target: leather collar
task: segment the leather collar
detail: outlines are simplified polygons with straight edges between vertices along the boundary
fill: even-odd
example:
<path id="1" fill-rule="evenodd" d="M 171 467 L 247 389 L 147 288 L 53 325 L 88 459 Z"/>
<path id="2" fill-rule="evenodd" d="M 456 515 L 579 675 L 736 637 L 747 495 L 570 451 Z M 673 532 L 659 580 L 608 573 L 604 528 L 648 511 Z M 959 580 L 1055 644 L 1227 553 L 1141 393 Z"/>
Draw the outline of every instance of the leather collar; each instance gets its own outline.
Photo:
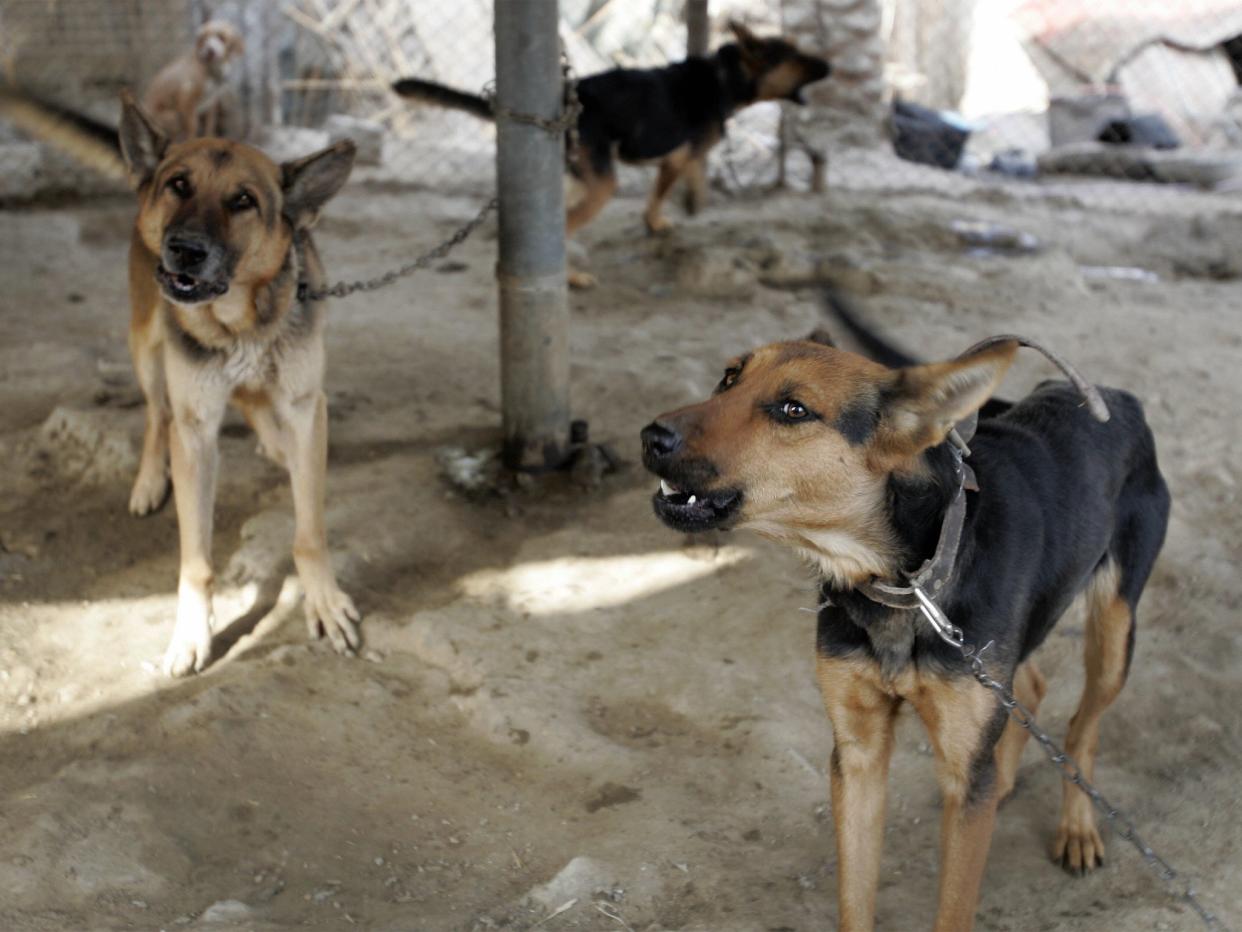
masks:
<path id="1" fill-rule="evenodd" d="M 963 460 L 970 455 L 969 441 L 973 438 L 978 419 L 977 412 L 955 426 L 948 438 L 952 446 L 959 486 L 944 516 L 937 546 L 933 556 L 912 574 L 906 574 L 907 586 L 873 579 L 855 588 L 865 596 L 876 603 L 900 610 L 917 610 L 922 606 L 915 593 L 918 588 L 932 599 L 942 598 L 955 569 L 966 513 L 965 491 L 979 491 L 973 471 Z M 965 358 L 997 344 L 1010 341 L 1037 350 L 1055 364 L 1078 390 L 1093 417 L 1100 422 L 1108 422 L 1110 415 L 1108 408 L 1098 390 L 1083 378 L 1079 372 L 1062 357 L 1039 343 L 1017 335 L 1005 334 L 988 338 L 974 345 L 957 358 Z"/>
<path id="2" fill-rule="evenodd" d="M 307 264 L 305 258 L 305 238 L 296 231 L 293 238 L 292 251 L 296 264 L 296 287 L 295 296 L 297 301 L 302 304 L 307 304 L 311 290 L 311 284 L 307 278 Z"/>
<path id="3" fill-rule="evenodd" d="M 912 610 L 921 607 L 914 590 L 921 589 L 933 599 L 941 598 L 952 577 L 956 565 L 966 514 L 966 491 L 978 491 L 975 474 L 963 458 L 969 454 L 968 441 L 972 438 L 977 424 L 977 416 L 973 415 L 968 419 L 958 424 L 950 436 L 958 489 L 945 512 L 937 545 L 931 558 L 906 577 L 908 585 L 900 585 L 874 578 L 855 589 L 872 601 L 899 610 Z"/>

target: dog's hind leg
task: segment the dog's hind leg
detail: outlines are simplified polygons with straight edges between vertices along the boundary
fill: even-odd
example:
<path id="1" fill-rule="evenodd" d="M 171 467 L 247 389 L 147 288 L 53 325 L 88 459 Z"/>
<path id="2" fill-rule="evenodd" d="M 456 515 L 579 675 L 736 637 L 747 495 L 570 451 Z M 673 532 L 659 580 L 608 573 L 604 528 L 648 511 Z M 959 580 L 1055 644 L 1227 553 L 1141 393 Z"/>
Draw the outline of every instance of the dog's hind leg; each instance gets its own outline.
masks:
<path id="1" fill-rule="evenodd" d="M 167 499 L 169 488 L 169 439 L 170 413 L 161 344 L 147 330 L 131 330 L 129 341 L 135 372 L 145 399 L 145 430 L 139 469 L 129 498 L 129 509 L 132 514 L 142 516 L 157 511 Z M 149 326 L 157 326 L 153 321 Z"/>
<path id="2" fill-rule="evenodd" d="M 644 213 L 644 223 L 651 234 L 659 234 L 668 230 L 671 226 L 670 222 L 662 216 L 662 208 L 664 200 L 691 158 L 689 146 L 685 145 L 676 149 L 663 158 L 660 164 L 657 179 L 649 196 Z"/>
<path id="3" fill-rule="evenodd" d="M 571 235 L 591 221 L 612 197 L 618 184 L 609 153 L 597 154 L 594 158 L 580 148 L 575 158 L 579 173 L 575 179 L 576 198 L 568 208 L 566 218 L 566 236 Z M 596 279 L 588 272 L 571 269 L 566 273 L 569 286 L 575 289 L 588 289 L 595 287 Z"/>
<path id="4" fill-rule="evenodd" d="M 240 405 L 244 416 L 254 431 L 259 442 L 258 452 L 280 466 L 287 468 L 286 453 L 287 443 L 282 425 L 278 419 L 268 399 L 264 398 L 255 403 L 244 403 Z"/>
<path id="5" fill-rule="evenodd" d="M 1088 589 L 1084 653 L 1086 676 L 1082 696 L 1071 722 L 1065 750 L 1076 762 L 1087 780 L 1093 780 L 1101 717 L 1120 692 L 1126 677 L 1134 623 L 1134 610 L 1118 590 L 1119 572 L 1110 558 L 1097 572 Z M 1063 786 L 1063 798 L 1059 823 L 1051 856 L 1067 870 L 1081 874 L 1103 864 L 1104 846 L 1097 828 L 1093 804 L 1079 788 L 1067 782 Z"/>
<path id="6" fill-rule="evenodd" d="M 1021 755 L 1030 733 L 1011 718 L 1007 724 L 995 751 L 997 795 L 998 801 L 1004 800 L 1013 790 Z M 1036 713 L 1047 689 L 1046 680 L 1031 658 L 1018 667 L 1014 675 L 1012 687 L 1015 696 L 1032 714 Z"/>
<path id="7" fill-rule="evenodd" d="M 873 928 L 883 840 L 886 787 L 898 701 L 877 687 L 869 666 L 821 655 L 817 660 L 817 675 L 826 710 L 833 727 L 834 745 L 830 762 L 830 784 L 838 863 L 838 922 L 841 932 L 868 932 Z"/>
<path id="8" fill-rule="evenodd" d="M 1137 605 L 1164 540 L 1170 506 L 1169 492 L 1157 469 L 1153 448 L 1146 462 L 1140 462 L 1123 487 L 1118 504 L 1116 527 L 1107 555 L 1096 570 L 1086 592 L 1087 615 L 1084 646 L 1086 674 L 1082 697 L 1070 725 L 1065 749 L 1076 760 L 1086 780 L 1093 780 L 1101 716 L 1121 691 L 1127 676 L 1133 651 Z M 1104 847 L 1098 831 L 1091 800 L 1075 786 L 1065 782 L 1059 823 L 1051 856 L 1071 872 L 1081 874 L 1103 864 Z"/>
<path id="9" fill-rule="evenodd" d="M 683 170 L 683 175 L 685 186 L 683 203 L 687 214 L 694 215 L 701 211 L 707 200 L 708 188 L 706 170 L 707 151 L 703 151 L 688 159 Z"/>
<path id="10" fill-rule="evenodd" d="M 583 190 L 580 198 L 568 210 L 566 220 L 566 233 L 570 236 L 593 219 L 612 197 L 616 190 L 618 182 L 615 173 L 611 169 L 604 174 L 588 169 L 579 177 Z"/>

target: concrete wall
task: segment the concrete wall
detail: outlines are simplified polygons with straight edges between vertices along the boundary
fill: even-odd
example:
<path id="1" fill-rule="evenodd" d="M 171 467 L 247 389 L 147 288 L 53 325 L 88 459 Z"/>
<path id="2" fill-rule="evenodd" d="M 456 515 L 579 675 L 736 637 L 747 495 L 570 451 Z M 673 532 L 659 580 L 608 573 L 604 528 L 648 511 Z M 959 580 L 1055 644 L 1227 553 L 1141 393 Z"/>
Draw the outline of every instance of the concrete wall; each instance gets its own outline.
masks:
<path id="1" fill-rule="evenodd" d="M 802 44 L 815 48 L 828 56 L 834 71 L 828 80 L 812 87 L 808 96 L 811 105 L 800 110 L 789 109 L 800 132 L 817 140 L 822 136 L 830 137 L 832 141 L 854 144 L 874 144 L 880 140 L 885 106 L 884 45 L 881 37 L 882 15 L 880 0 L 783 0 L 784 29 Z"/>

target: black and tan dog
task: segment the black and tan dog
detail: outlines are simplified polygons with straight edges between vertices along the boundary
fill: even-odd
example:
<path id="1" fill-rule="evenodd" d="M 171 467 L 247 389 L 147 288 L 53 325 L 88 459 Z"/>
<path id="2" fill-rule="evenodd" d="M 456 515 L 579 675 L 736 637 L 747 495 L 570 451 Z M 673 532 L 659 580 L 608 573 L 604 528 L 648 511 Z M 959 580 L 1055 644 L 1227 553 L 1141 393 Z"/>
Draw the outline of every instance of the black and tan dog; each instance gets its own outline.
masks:
<path id="1" fill-rule="evenodd" d="M 687 205 L 692 213 L 700 207 L 706 194 L 705 162 L 708 151 L 724 136 L 726 120 L 745 106 L 761 101 L 784 99 L 803 104 L 803 88 L 828 76 L 831 67 L 825 59 L 804 53 L 784 38 L 759 38 L 741 24 L 729 23 L 737 41 L 723 45 L 710 57 L 693 57 L 658 69 L 616 69 L 579 80 L 576 91 L 582 108 L 577 127 L 578 149 L 566 153 L 567 167 L 582 189 L 567 214 L 567 232 L 571 234 L 594 218 L 617 190 L 616 160 L 632 163 L 659 162 L 659 173 L 643 214 L 647 228 L 655 234 L 670 227 L 662 212 L 663 202 L 676 181 L 684 175 L 688 186 Z M 420 79 L 408 78 L 393 83 L 397 94 L 472 113 L 485 120 L 493 117 L 487 99 Z"/>
<path id="2" fill-rule="evenodd" d="M 265 452 L 289 470 L 296 518 L 293 555 L 305 592 L 305 610 L 312 637 L 326 633 L 340 651 L 358 646 L 358 610 L 336 582 L 327 547 L 324 513 L 328 413 L 323 389 L 325 304 L 301 298 L 300 287 L 319 288 L 325 277 L 309 231 L 320 210 L 347 180 L 355 156 L 352 143 L 344 142 L 297 161 L 277 165 L 255 148 L 219 139 L 200 139 L 170 146 L 152 119 L 126 98 L 120 128 L 121 149 L 139 197 L 139 210 L 131 238 L 129 273 L 132 310 L 129 341 L 137 375 L 147 402 L 146 432 L 139 470 L 130 501 L 130 511 L 141 516 L 158 508 L 167 496 L 169 459 L 180 534 L 180 576 L 175 630 L 163 664 L 171 676 L 202 670 L 212 651 L 211 541 L 218 458 L 217 436 L 228 402 L 237 404 L 257 433 Z"/>
<path id="3" fill-rule="evenodd" d="M 1011 791 L 1027 732 L 1008 720 L 995 695 L 976 683 L 958 652 L 938 638 L 916 609 L 892 607 L 872 597 L 884 580 L 898 584 L 932 555 L 963 482 L 959 458 L 948 437 L 955 425 L 987 405 L 970 445 L 978 489 L 968 492 L 960 544 L 936 600 L 970 643 L 982 648 L 988 669 L 1034 711 L 1047 687 L 1031 656 L 1073 602 L 1086 603 L 1086 687 L 1070 726 L 1067 749 L 1091 778 L 1102 714 L 1123 686 L 1133 650 L 1136 607 L 1165 535 L 1170 501 L 1139 401 L 1124 391 L 1100 388 L 1112 418 L 1101 424 L 1086 411 L 1078 392 L 1064 382 L 1048 382 L 1014 405 L 989 400 L 1018 348 L 1010 341 L 952 361 L 895 369 L 813 341 L 769 345 L 730 362 L 711 399 L 658 417 L 642 434 L 645 466 L 663 480 L 653 503 L 658 516 L 674 529 L 747 528 L 793 547 L 815 564 L 823 579 L 817 638 L 817 676 L 835 737 L 830 770 L 838 865 L 840 929 L 872 929 L 884 831 L 885 785 L 898 706 L 909 701 L 930 732 L 944 804 L 937 931 L 960 932 L 971 928 L 998 801 Z M 1052 854 L 1069 868 L 1081 872 L 1103 863 L 1103 847 L 1089 799 L 1067 782 Z"/>

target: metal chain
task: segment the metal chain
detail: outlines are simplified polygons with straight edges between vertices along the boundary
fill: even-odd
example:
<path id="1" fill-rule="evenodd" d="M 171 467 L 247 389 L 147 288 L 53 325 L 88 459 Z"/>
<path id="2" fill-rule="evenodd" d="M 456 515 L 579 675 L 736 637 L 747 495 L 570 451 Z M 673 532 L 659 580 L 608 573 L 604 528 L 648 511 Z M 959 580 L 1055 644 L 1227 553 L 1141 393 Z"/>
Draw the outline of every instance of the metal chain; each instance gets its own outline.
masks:
<path id="1" fill-rule="evenodd" d="M 351 282 L 338 282 L 332 286 L 313 290 L 299 286 L 298 299 L 305 301 L 314 301 L 329 297 L 344 297 L 357 292 L 367 292 L 377 290 L 430 265 L 446 256 L 474 232 L 498 206 L 498 198 L 492 197 L 475 216 L 439 245 L 399 268 L 370 279 Z"/>
<path id="2" fill-rule="evenodd" d="M 557 136 L 566 133 L 570 135 L 569 146 L 570 152 L 577 147 L 577 127 L 582 108 L 577 92 L 578 81 L 565 51 L 562 46 L 561 64 L 563 87 L 561 112 L 557 117 L 547 118 L 502 107 L 497 102 L 494 80 L 485 85 L 481 93 L 489 105 L 495 117 L 537 127 Z"/>
<path id="3" fill-rule="evenodd" d="M 365 281 L 339 282 L 329 287 L 313 290 L 305 285 L 299 285 L 298 298 L 304 301 L 320 300 L 327 297 L 343 297 L 359 292 L 369 292 L 385 287 L 447 256 L 450 251 L 470 236 L 498 206 L 498 198 L 493 197 L 483 207 L 478 214 L 438 246 L 399 268 Z M 578 143 L 577 126 L 582 107 L 577 94 L 577 78 L 562 47 L 561 62 L 563 81 L 563 100 L 562 111 L 558 117 L 549 119 L 500 107 L 496 103 L 494 86 L 491 82 L 482 91 L 497 118 L 503 118 L 539 127 L 557 136 L 568 133 L 568 150 L 573 153 Z"/>
<path id="4" fill-rule="evenodd" d="M 920 609 L 940 638 L 958 650 L 969 663 L 972 675 L 981 685 L 995 693 L 1008 714 L 1036 740 L 1050 761 L 1060 772 L 1062 779 L 1077 786 L 1124 839 L 1130 842 L 1140 853 L 1147 864 L 1166 884 L 1174 895 L 1188 903 L 1206 927 L 1221 932 L 1228 932 L 1227 926 L 1199 900 L 1190 882 L 1183 877 L 1142 839 L 1130 818 L 1107 800 L 1091 782 L 1087 780 L 1078 764 L 1036 723 L 1033 713 L 1020 702 L 1009 689 L 986 672 L 982 656 L 991 645 L 990 641 L 981 648 L 976 648 L 966 642 L 964 633 L 945 616 L 943 612 L 921 587 L 914 586 L 914 592 L 920 603 Z"/>

